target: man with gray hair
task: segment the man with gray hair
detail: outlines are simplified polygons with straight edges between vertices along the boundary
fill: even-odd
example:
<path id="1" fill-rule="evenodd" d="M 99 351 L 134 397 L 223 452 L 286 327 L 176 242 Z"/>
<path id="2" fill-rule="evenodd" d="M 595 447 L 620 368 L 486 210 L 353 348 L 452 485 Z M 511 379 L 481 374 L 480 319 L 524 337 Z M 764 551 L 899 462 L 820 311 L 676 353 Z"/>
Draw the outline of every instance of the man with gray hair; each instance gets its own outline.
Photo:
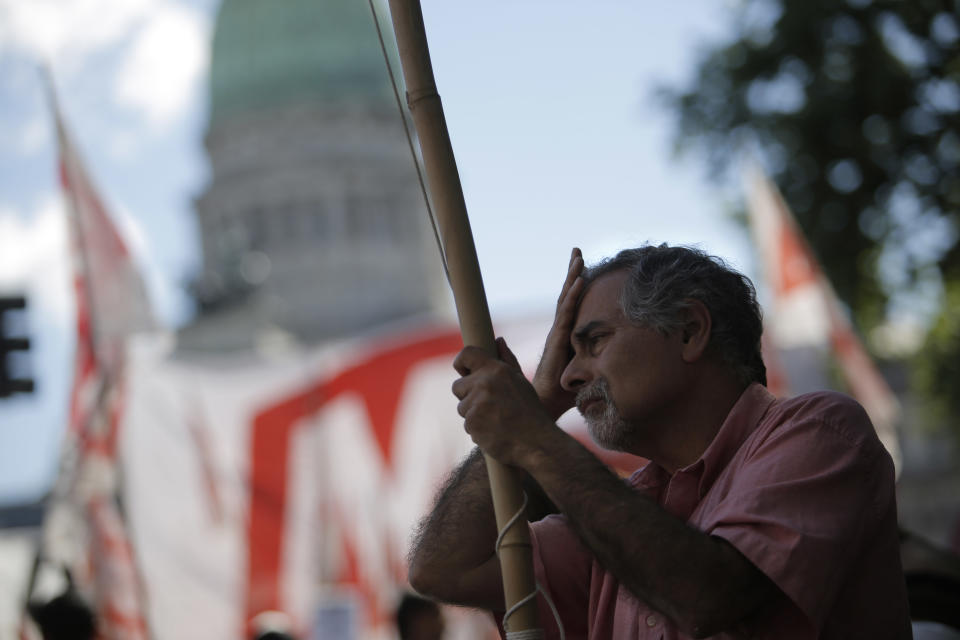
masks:
<path id="1" fill-rule="evenodd" d="M 464 348 L 453 364 L 461 376 L 452 386 L 465 427 L 478 447 L 499 461 L 526 471 L 527 491 L 538 506 L 530 515 L 535 574 L 542 591 L 556 604 L 567 638 L 680 638 L 684 637 L 831 638 L 910 638 L 910 628 L 899 553 L 892 463 L 860 405 L 844 395 L 825 391 L 779 401 L 766 390 L 766 374 L 760 350 L 762 319 L 751 282 L 716 258 L 694 249 L 661 245 L 628 250 L 587 270 L 575 248 L 542 358 L 531 384 L 501 338 L 498 359 L 475 347 Z M 449 602 L 499 611 L 504 607 L 500 571 L 494 548 L 497 532 L 482 458 L 476 450 L 453 473 L 418 531 L 410 557 L 410 581 L 418 591 Z M 573 405 L 583 414 L 593 438 L 601 445 L 651 460 L 624 482 L 555 423 Z M 558 631 L 541 595 L 541 623 L 553 638 Z"/>

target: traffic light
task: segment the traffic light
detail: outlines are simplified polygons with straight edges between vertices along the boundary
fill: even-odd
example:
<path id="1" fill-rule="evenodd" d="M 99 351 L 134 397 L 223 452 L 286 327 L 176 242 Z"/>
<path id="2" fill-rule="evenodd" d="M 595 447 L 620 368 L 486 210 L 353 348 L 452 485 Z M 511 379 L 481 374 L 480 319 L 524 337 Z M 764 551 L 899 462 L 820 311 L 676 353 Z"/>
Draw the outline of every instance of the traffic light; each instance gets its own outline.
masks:
<path id="1" fill-rule="evenodd" d="M 31 393 L 34 389 L 34 381 L 30 378 L 21 377 L 10 361 L 14 360 L 10 356 L 16 352 L 27 351 L 31 345 L 27 337 L 9 337 L 11 312 L 25 309 L 27 300 L 22 296 L 12 296 L 10 297 L 0 297 L 0 398 L 4 398 L 16 393 Z"/>

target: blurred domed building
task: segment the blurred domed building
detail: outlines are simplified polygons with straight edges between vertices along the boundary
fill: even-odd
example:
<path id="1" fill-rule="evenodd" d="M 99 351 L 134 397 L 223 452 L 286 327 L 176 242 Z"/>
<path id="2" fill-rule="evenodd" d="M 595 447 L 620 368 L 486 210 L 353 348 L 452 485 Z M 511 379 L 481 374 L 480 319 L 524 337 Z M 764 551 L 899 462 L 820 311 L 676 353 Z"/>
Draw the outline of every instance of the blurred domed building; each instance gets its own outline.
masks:
<path id="1" fill-rule="evenodd" d="M 285 0 L 280 4 L 251 0 L 224 0 L 216 18 L 210 70 L 209 125 L 204 139 L 212 169 L 211 183 L 196 201 L 203 267 L 193 286 L 199 309 L 197 320 L 179 334 L 179 351 L 222 352 L 245 351 L 278 336 L 309 345 L 430 313 L 445 306 L 440 262 L 429 228 L 424 204 L 367 3 L 350 0 Z"/>

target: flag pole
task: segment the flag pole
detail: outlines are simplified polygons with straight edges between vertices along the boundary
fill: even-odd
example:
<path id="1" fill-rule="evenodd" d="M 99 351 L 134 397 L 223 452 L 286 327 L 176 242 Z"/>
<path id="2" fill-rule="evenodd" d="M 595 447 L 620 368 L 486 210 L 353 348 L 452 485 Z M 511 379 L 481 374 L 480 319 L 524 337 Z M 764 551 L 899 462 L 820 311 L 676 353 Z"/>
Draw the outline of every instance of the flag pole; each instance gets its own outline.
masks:
<path id="1" fill-rule="evenodd" d="M 435 84 L 419 0 L 388 0 L 407 91 L 407 100 L 419 140 L 431 198 L 435 211 L 464 344 L 470 346 L 478 346 L 496 356 L 497 349 L 462 189 L 440 99 Z M 525 518 L 521 517 L 503 535 L 499 551 L 507 614 L 503 622 L 509 634 L 538 630 L 536 600 L 530 596 L 536 591 L 532 562 L 532 549 Z M 517 470 L 485 456 L 498 529 L 502 531 L 514 516 L 523 509 L 523 496 Z"/>

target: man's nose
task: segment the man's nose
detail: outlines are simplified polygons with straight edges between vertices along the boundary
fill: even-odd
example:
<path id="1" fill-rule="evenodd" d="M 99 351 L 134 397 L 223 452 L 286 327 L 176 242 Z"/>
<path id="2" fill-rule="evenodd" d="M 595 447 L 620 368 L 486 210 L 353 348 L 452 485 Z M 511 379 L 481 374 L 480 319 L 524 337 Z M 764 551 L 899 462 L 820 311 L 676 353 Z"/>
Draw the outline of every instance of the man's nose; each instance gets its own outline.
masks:
<path id="1" fill-rule="evenodd" d="M 572 392 L 576 392 L 589 381 L 589 375 L 581 359 L 575 354 L 565 368 L 561 375 L 560 382 L 561 386 L 565 391 Z"/>

